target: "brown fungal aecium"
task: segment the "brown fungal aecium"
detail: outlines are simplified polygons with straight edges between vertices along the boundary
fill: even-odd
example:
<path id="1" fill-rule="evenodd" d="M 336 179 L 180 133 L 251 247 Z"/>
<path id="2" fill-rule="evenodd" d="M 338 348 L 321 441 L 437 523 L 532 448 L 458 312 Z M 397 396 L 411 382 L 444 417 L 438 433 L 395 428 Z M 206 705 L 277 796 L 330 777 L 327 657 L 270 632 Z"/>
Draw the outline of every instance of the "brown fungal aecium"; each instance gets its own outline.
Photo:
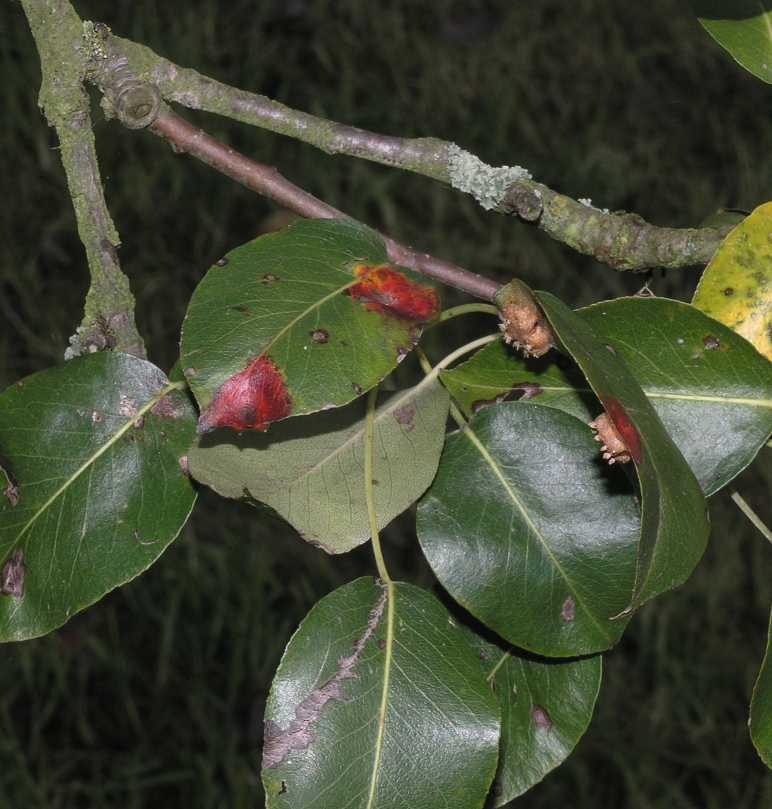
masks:
<path id="1" fill-rule="evenodd" d="M 555 344 L 554 334 L 547 320 L 528 287 L 515 278 L 500 290 L 496 297 L 496 303 L 499 308 L 501 320 L 500 327 L 505 342 L 512 345 L 526 356 L 540 357 L 547 353 Z"/>
<path id="2" fill-rule="evenodd" d="M 620 463 L 628 463 L 631 459 L 631 454 L 613 422 L 607 413 L 602 413 L 593 421 L 589 423 L 590 427 L 596 431 L 595 440 L 602 443 L 601 450 L 603 457 L 609 464 Z"/>

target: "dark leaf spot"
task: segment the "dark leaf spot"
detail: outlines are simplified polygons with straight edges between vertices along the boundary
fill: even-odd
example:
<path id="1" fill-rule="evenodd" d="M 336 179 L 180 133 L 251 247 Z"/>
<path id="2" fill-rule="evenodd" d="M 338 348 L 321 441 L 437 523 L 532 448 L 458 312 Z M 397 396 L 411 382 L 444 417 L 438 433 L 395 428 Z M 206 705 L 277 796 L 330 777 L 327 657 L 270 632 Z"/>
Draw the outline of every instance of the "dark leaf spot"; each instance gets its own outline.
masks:
<path id="1" fill-rule="evenodd" d="M 26 572 L 24 562 L 24 554 L 21 549 L 17 549 L 14 553 L 4 564 L 0 573 L 0 594 L 7 595 L 17 598 L 23 598 Z"/>
<path id="2" fill-rule="evenodd" d="M 239 304 L 237 305 L 229 306 L 228 309 L 238 312 L 247 316 L 250 312 L 249 306 L 245 304 Z"/>
<path id="3" fill-rule="evenodd" d="M 381 650 L 385 649 L 387 644 L 385 639 L 379 639 L 378 642 L 378 646 Z"/>
<path id="4" fill-rule="evenodd" d="M 563 621 L 567 623 L 574 622 L 576 611 L 575 603 L 572 597 L 568 596 L 565 600 L 562 606 L 560 616 Z"/>
<path id="5" fill-rule="evenodd" d="M 362 394 L 363 392 L 363 388 L 358 384 L 354 382 L 353 384 L 352 382 L 352 387 L 354 391 L 358 396 Z"/>
<path id="6" fill-rule="evenodd" d="M 91 414 L 92 423 L 96 424 L 102 422 L 104 418 L 103 414 L 95 409 Z"/>
<path id="7" fill-rule="evenodd" d="M 516 383 L 513 387 L 513 391 L 520 391 L 521 393 L 520 400 L 527 401 L 534 398 L 542 393 L 543 389 L 541 385 L 537 383 L 524 382 L 522 383 Z"/>
<path id="8" fill-rule="evenodd" d="M 287 784 L 285 780 L 281 780 L 281 786 L 278 794 L 282 795 L 286 793 L 287 791 Z"/>
<path id="9" fill-rule="evenodd" d="M 155 415 L 164 418 L 178 419 L 183 416 L 184 411 L 179 397 L 171 394 L 164 397 L 152 407 L 151 412 Z"/>
<path id="10" fill-rule="evenodd" d="M 310 336 L 315 343 L 322 344 L 326 344 L 329 340 L 329 333 L 327 330 L 320 328 L 310 331 Z"/>
<path id="11" fill-rule="evenodd" d="M 408 432 L 414 429 L 414 421 L 416 413 L 416 407 L 409 403 L 395 410 L 394 417 L 397 422 L 404 427 L 406 432 Z"/>
<path id="12" fill-rule="evenodd" d="M 265 273 L 260 280 L 260 284 L 271 284 L 279 280 L 277 276 L 271 273 Z"/>
<path id="13" fill-rule="evenodd" d="M 552 721 L 547 711 L 543 708 L 537 705 L 533 705 L 531 712 L 532 718 L 537 729 L 548 730 L 552 727 Z"/>
<path id="14" fill-rule="evenodd" d="M 712 335 L 709 335 L 703 338 L 703 344 L 707 350 L 714 350 L 720 348 L 720 342 L 718 338 Z"/>
<path id="15" fill-rule="evenodd" d="M 723 290 L 723 294 L 728 297 L 734 295 L 735 291 L 733 287 L 728 287 Z"/>

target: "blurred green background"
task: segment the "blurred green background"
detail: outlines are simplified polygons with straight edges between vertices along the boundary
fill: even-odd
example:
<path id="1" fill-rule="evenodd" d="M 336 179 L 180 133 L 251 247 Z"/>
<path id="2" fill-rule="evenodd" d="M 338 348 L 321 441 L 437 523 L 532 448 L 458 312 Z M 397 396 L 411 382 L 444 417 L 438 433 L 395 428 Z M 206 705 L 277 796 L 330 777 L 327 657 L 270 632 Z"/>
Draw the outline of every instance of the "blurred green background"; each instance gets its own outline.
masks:
<path id="1" fill-rule="evenodd" d="M 772 173 L 772 89 L 742 71 L 706 36 L 681 0 L 624 3 L 605 0 L 397 0 L 387 3 L 364 0 L 170 0 L 74 0 L 81 16 L 103 22 L 183 65 L 333 119 L 392 134 L 437 136 L 456 141 L 491 163 L 524 164 L 536 178 L 574 197 L 590 197 L 599 207 L 633 210 L 658 224 L 693 226 L 721 206 L 750 209 L 769 199 Z M 203 494 L 185 533 L 149 573 L 76 618 L 52 637 L 3 648 L 0 669 L 0 808 L 113 807 L 261 807 L 258 770 L 262 706 L 273 671 L 291 632 L 315 600 L 338 585 L 373 569 L 367 547 L 334 560 L 303 544 L 291 529 L 266 513 Z M 726 491 L 712 499 L 713 540 L 705 560 L 687 586 L 649 606 L 636 618 L 619 648 L 609 655 L 595 722 L 569 761 L 514 805 L 518 807 L 771 807 L 772 777 L 754 755 L 746 730 L 747 703 L 762 653 L 772 586 L 770 548 L 735 509 Z M 39 64 L 20 4 L 0 4 L 3 118 L 0 130 L 0 173 L 5 188 L 0 226 L 0 384 L 61 361 L 67 338 L 79 323 L 88 278 L 54 140 L 37 107 Z M 210 116 L 183 114 L 341 209 L 415 245 L 502 280 L 513 273 L 575 305 L 639 290 L 645 277 L 617 273 L 562 248 L 534 230 L 478 208 L 473 201 L 427 180 L 344 157 L 331 157 L 283 138 Z M 153 360 L 164 368 L 174 363 L 185 303 L 207 267 L 227 250 L 257 234 L 273 211 L 271 205 L 185 156 L 174 155 L 159 139 L 105 122 L 95 108 L 96 133 L 108 201 L 122 237 L 121 258 L 138 300 L 137 317 Z M 408 515 L 387 532 L 387 555 L 400 575 L 427 583 Z M 656 272 L 650 286 L 658 294 L 689 299 L 699 271 Z M 736 485 L 759 510 L 768 507 L 769 459 L 743 475 Z M 442 332 L 453 345 L 491 325 L 458 318 Z"/>

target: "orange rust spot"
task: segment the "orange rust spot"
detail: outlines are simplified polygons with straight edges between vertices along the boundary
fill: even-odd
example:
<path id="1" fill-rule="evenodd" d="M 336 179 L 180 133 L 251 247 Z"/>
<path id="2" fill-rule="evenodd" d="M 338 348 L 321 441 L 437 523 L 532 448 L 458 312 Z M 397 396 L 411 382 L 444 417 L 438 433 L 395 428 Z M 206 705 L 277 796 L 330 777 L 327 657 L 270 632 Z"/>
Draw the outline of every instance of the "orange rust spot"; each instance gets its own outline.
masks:
<path id="1" fill-rule="evenodd" d="M 202 413 L 198 423 L 198 432 L 203 433 L 219 427 L 228 427 L 239 432 L 249 429 L 265 431 L 272 422 L 291 415 L 291 400 L 281 372 L 270 357 L 263 355 L 254 360 L 242 371 L 229 378 L 218 390 L 208 408 Z"/>
<path id="2" fill-rule="evenodd" d="M 362 280 L 346 291 L 355 300 L 360 300 L 368 310 L 414 322 L 426 322 L 431 320 L 439 313 L 440 305 L 438 294 L 432 287 L 422 285 L 409 280 L 406 275 L 387 264 L 375 266 L 357 265 L 354 269 L 354 276 Z"/>
<path id="3" fill-rule="evenodd" d="M 638 431 L 631 421 L 624 408 L 619 401 L 611 397 L 601 399 L 602 403 L 616 430 L 624 443 L 626 449 L 630 456 L 636 463 L 640 462 L 642 453 L 640 436 Z"/>

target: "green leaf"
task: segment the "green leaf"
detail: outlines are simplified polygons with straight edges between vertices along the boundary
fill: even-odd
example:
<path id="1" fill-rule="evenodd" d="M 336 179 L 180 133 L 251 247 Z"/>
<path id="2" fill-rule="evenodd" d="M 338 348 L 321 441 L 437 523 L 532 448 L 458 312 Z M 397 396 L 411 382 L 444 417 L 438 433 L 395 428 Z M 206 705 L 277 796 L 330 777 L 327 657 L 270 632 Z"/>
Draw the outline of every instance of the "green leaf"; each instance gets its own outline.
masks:
<path id="1" fill-rule="evenodd" d="M 192 296 L 184 324 L 180 359 L 203 414 L 198 426 L 203 430 L 225 425 L 237 429 L 265 429 L 270 423 L 291 415 L 306 414 L 348 403 L 382 380 L 412 348 L 420 335 L 422 325 L 440 312 L 436 290 L 418 281 L 407 271 L 388 266 L 384 242 L 373 230 L 349 221 L 301 221 L 280 232 L 261 237 L 236 249 L 210 269 Z"/>
<path id="2" fill-rule="evenodd" d="M 700 22 L 713 39 L 726 50 L 738 63 L 755 76 L 768 83 L 772 83 L 772 7 L 769 0 L 691 0 L 692 6 Z"/>
<path id="3" fill-rule="evenodd" d="M 0 595 L 0 641 L 19 640 L 40 636 L 64 624 L 73 615 L 147 569 L 176 537 L 192 510 L 195 494 L 180 462 L 194 438 L 195 412 L 185 393 L 170 388 L 166 375 L 152 364 L 129 355 L 105 352 L 75 359 L 22 380 L 0 394 L 0 447 L 18 487 L 18 502 L 0 495 L 0 564 L 24 579 L 16 594 Z"/>
<path id="4" fill-rule="evenodd" d="M 370 578 L 361 578 L 336 590 L 315 605 L 291 639 L 278 669 L 267 704 L 262 776 L 269 809 L 304 807 L 364 809 L 420 809 L 482 807 L 496 768 L 500 726 L 497 704 L 480 664 L 463 631 L 433 596 L 407 583 L 382 585 Z"/>
<path id="5" fill-rule="evenodd" d="M 571 753 L 589 726 L 600 688 L 602 675 L 602 657 L 598 655 L 580 660 L 558 661 L 525 656 L 514 649 L 503 649 L 470 632 L 470 639 L 477 650 L 499 703 L 502 723 L 499 764 L 492 791 L 493 798 L 491 806 L 502 806 L 527 791 L 563 762 Z"/>
<path id="6" fill-rule="evenodd" d="M 606 343 L 613 346 L 635 377 L 675 443 L 691 467 L 706 495 L 713 494 L 735 477 L 751 462 L 772 431 L 772 366 L 735 333 L 685 303 L 659 298 L 628 298 L 602 302 L 578 311 Z M 466 362 L 441 374 L 442 381 L 467 414 L 495 397 L 523 395 L 523 401 L 556 407 L 589 422 L 600 409 L 596 397 L 574 367 L 560 368 L 553 354 L 540 360 L 526 360 L 500 342 L 485 347 Z"/>
<path id="7" fill-rule="evenodd" d="M 768 767 L 772 768 L 772 614 L 771 612 L 767 645 L 760 672 L 754 687 L 750 710 L 750 716 L 749 725 L 751 737 L 760 757 Z"/>
<path id="8" fill-rule="evenodd" d="M 711 317 L 725 324 L 748 341 L 768 360 L 772 360 L 772 245 L 769 240 L 772 229 L 772 203 L 767 203 L 757 208 L 725 238 L 703 273 L 694 296 L 692 303 Z"/>
<path id="9" fill-rule="evenodd" d="M 435 481 L 418 508 L 417 528 L 421 546 L 438 579 L 457 602 L 506 640 L 522 648 L 548 656 L 577 656 L 613 646 L 625 628 L 625 620 L 611 620 L 628 605 L 633 583 L 639 527 L 638 510 L 624 480 L 611 477 L 606 467 L 598 462 L 597 447 L 587 426 L 568 414 L 549 408 L 535 408 L 517 402 L 494 405 L 477 414 L 466 429 L 448 437 Z"/>
<path id="10" fill-rule="evenodd" d="M 365 428 L 364 403 L 359 400 L 347 406 L 307 418 L 290 419 L 276 425 L 266 434 L 251 432 L 234 435 L 220 431 L 203 436 L 189 454 L 190 474 L 225 497 L 239 498 L 247 496 L 271 506 L 298 530 L 303 538 L 334 554 L 347 551 L 370 538 L 366 500 L 362 479 Z M 385 526 L 417 500 L 430 485 L 436 471 L 442 449 L 449 403 L 448 393 L 433 377 L 406 391 L 393 395 L 381 405 L 375 416 L 374 490 L 379 529 Z"/>
<path id="11" fill-rule="evenodd" d="M 680 584 L 688 578 L 705 551 L 709 530 L 707 507 L 698 482 L 634 377 L 611 343 L 602 341 L 587 321 L 549 293 L 535 292 L 536 297 L 561 343 L 578 364 L 617 429 L 624 437 L 638 474 L 641 493 L 641 529 L 635 585 L 629 609 L 635 609 L 651 598 Z"/>
<path id="12" fill-rule="evenodd" d="M 554 407 L 587 422 L 593 418 L 599 408 L 596 398 L 583 376 L 568 358 L 552 353 L 540 358 L 525 358 L 516 350 L 506 345 L 503 340 L 497 340 L 476 352 L 471 358 L 451 369 L 440 372 L 441 380 L 466 416 L 470 417 L 480 410 L 501 401 L 516 400 Z"/>

